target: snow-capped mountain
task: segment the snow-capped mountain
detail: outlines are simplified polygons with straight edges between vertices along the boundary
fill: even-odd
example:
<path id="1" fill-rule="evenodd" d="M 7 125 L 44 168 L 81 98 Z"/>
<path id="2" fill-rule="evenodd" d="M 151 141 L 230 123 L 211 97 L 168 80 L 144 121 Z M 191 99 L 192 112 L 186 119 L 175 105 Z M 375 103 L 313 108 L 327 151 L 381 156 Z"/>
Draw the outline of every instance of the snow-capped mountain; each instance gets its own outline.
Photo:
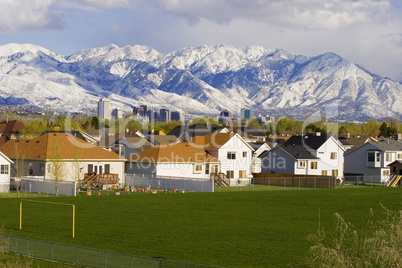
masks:
<path id="1" fill-rule="evenodd" d="M 165 54 L 144 46 L 127 46 L 121 48 L 115 45 L 79 51 L 71 56 L 59 55 L 44 48 L 32 45 L 9 44 L 0 47 L 0 103 L 10 105 L 19 104 L 72 112 L 76 111 L 93 112 L 100 97 L 109 97 L 114 106 L 130 111 L 134 105 L 145 104 L 175 110 L 181 109 L 190 114 L 198 114 L 217 115 L 221 109 L 230 109 L 235 116 L 241 108 L 250 108 L 261 114 L 290 114 L 301 117 L 308 113 L 327 111 L 325 115 L 339 119 L 363 119 L 402 116 L 402 103 L 398 101 L 402 96 L 402 85 L 387 78 L 379 77 L 333 53 L 328 53 L 314 57 L 296 55 L 280 49 L 266 49 L 256 46 L 251 46 L 241 49 L 223 45 L 188 48 Z"/>

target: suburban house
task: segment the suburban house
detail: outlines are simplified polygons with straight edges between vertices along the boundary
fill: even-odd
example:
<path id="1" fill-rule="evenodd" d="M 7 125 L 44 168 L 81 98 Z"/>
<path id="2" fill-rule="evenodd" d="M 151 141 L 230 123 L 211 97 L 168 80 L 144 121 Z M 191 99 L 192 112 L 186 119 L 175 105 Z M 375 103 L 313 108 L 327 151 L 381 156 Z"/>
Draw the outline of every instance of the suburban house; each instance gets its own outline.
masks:
<path id="1" fill-rule="evenodd" d="M 138 136 L 137 134 L 124 133 L 121 133 L 113 135 L 104 137 L 95 145 L 107 150 L 112 151 L 126 158 L 145 150 L 153 146 L 153 144 L 143 137 Z"/>
<path id="2" fill-rule="evenodd" d="M 81 133 L 85 138 L 87 141 L 93 144 L 94 144 L 102 139 L 102 137 L 109 136 L 109 134 L 104 127 L 101 129 L 87 129 L 83 131 L 81 131 Z"/>
<path id="3" fill-rule="evenodd" d="M 24 169 L 16 171 L 21 175 L 30 176 L 41 176 L 45 180 L 56 180 L 54 170 L 55 166 L 59 166 L 59 175 L 61 175 L 63 181 L 79 181 L 90 176 L 95 176 L 93 179 L 108 181 L 112 184 L 118 184 L 123 185 L 124 181 L 124 164 L 126 159 L 113 152 L 108 151 L 92 144 L 84 141 L 67 133 L 49 133 L 30 140 L 11 140 L 2 146 L 0 150 L 12 160 L 14 161 L 14 166 L 13 170 L 17 167 L 16 163 L 19 163 L 18 167 Z M 22 161 L 25 165 L 20 165 Z"/>
<path id="4" fill-rule="evenodd" d="M 372 141 L 377 141 L 379 140 L 371 136 L 365 135 L 358 135 L 351 137 L 348 132 L 343 136 L 339 136 L 338 139 L 343 145 L 346 151 L 347 150 L 348 150 L 359 146 L 367 142 Z"/>
<path id="5" fill-rule="evenodd" d="M 5 192 L 9 192 L 10 188 L 10 178 L 11 168 L 11 164 L 13 164 L 13 161 L 7 157 L 4 153 L 0 152 L 0 192 L 4 193 Z"/>
<path id="6" fill-rule="evenodd" d="M 203 149 L 198 147 L 191 143 L 185 142 L 174 144 L 161 144 L 143 151 L 128 158 L 126 164 L 126 174 L 141 174 L 156 177 L 169 177 L 200 178 L 211 179 L 211 174 L 220 169 L 220 161 L 208 153 Z"/>
<path id="7" fill-rule="evenodd" d="M 20 133 L 23 128 L 25 128 L 25 126 L 22 122 L 15 120 L 11 120 L 13 121 L 5 121 L 0 123 L 0 146 L 1 146 L 11 139 L 19 139 L 20 137 Z"/>
<path id="8" fill-rule="evenodd" d="M 270 150 L 272 145 L 270 147 L 269 143 L 263 142 L 248 142 L 248 143 L 254 150 L 252 157 L 252 163 L 251 172 L 254 173 L 261 173 L 261 158 L 259 158 L 260 155 L 265 152 Z"/>
<path id="9" fill-rule="evenodd" d="M 148 141 L 154 145 L 165 144 L 174 143 L 178 143 L 182 141 L 174 135 L 158 135 L 150 134 L 152 135 L 147 135 L 146 138 Z"/>
<path id="10" fill-rule="evenodd" d="M 317 175 L 339 177 L 343 177 L 344 170 L 343 166 L 344 162 L 343 160 L 344 148 L 341 143 L 332 136 L 322 135 L 318 133 L 301 136 L 293 136 L 290 138 L 282 145 L 277 145 L 269 151 L 265 152 L 260 156 L 261 160 L 261 173 L 267 173 L 290 174 L 301 175 Z"/>
<path id="11" fill-rule="evenodd" d="M 390 174 L 389 178 L 385 181 L 383 182 L 389 187 L 402 187 L 402 160 L 395 160 L 395 161 L 391 163 L 388 165 L 390 168 Z"/>
<path id="12" fill-rule="evenodd" d="M 364 176 L 363 180 L 377 182 L 384 182 L 390 177 L 390 169 L 389 165 L 396 160 L 402 160 L 402 143 L 399 141 L 391 139 L 386 140 L 380 140 L 376 142 L 371 141 L 367 142 L 356 148 L 349 150 L 345 153 L 345 174 L 352 176 Z"/>
<path id="13" fill-rule="evenodd" d="M 250 128 L 246 127 L 238 127 L 238 129 L 256 138 L 261 141 L 265 141 L 266 140 L 266 136 L 261 130 L 257 129 Z"/>
<path id="14" fill-rule="evenodd" d="M 197 136 L 193 137 L 193 143 L 206 151 L 221 162 L 221 169 L 218 173 L 224 174 L 229 179 L 236 179 L 237 182 L 242 182 L 237 179 L 244 179 L 242 183 L 249 184 L 251 180 L 248 175 L 251 175 L 251 169 L 252 155 L 254 150 L 238 133 L 211 133 L 204 136 Z M 231 180 L 230 186 L 233 185 Z"/>

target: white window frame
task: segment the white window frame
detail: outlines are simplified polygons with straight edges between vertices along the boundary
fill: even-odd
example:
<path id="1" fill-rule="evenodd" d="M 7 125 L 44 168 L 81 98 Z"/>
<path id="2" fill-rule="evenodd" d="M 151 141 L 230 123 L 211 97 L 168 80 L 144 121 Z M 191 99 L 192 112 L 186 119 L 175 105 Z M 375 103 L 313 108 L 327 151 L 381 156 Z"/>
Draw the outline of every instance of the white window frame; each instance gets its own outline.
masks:
<path id="1" fill-rule="evenodd" d="M 297 163 L 297 168 L 300 169 L 305 169 L 306 167 L 307 162 L 306 164 L 307 161 L 306 160 L 298 160 Z"/>

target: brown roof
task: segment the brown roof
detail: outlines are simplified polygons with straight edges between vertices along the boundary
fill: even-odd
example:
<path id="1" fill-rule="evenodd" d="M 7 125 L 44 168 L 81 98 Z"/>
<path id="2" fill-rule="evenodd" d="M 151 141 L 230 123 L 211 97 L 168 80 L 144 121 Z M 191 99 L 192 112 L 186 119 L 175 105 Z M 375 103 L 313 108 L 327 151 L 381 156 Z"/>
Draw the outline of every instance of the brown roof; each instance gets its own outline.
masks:
<path id="1" fill-rule="evenodd" d="M 205 150 L 213 150 L 218 149 L 228 142 L 232 137 L 236 135 L 236 133 L 211 133 L 204 136 L 195 136 L 193 140 L 196 145 L 203 146 Z"/>
<path id="2" fill-rule="evenodd" d="M 11 140 L 0 147 L 0 151 L 1 151 L 10 158 L 41 159 L 50 159 L 54 158 L 54 154 L 55 148 L 60 147 L 60 159 L 75 159 L 77 158 L 85 160 L 124 160 L 124 158 L 113 152 L 105 150 L 97 146 L 77 138 L 67 133 L 49 133 L 30 140 Z"/>
<path id="3" fill-rule="evenodd" d="M 191 143 L 185 142 L 174 144 L 166 144 L 155 146 L 137 154 L 131 156 L 127 161 L 144 162 L 165 162 L 176 163 L 199 162 L 219 162 L 219 160 L 215 158 L 202 149 L 192 145 Z"/>
<path id="4" fill-rule="evenodd" d="M 15 120 L 14 120 L 6 122 L 6 121 L 0 123 L 0 133 L 7 134 L 18 134 L 25 126 L 22 122 Z"/>

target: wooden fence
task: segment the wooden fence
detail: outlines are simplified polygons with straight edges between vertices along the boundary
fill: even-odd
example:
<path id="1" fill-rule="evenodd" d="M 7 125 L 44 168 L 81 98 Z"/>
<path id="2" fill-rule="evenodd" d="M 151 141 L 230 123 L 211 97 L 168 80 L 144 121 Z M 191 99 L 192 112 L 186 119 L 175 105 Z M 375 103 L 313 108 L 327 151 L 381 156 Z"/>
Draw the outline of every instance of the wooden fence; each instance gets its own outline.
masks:
<path id="1" fill-rule="evenodd" d="M 253 177 L 252 182 L 253 184 L 270 185 L 274 186 L 295 187 L 318 188 L 327 188 L 331 189 L 335 188 L 335 178 L 330 176 L 319 176 L 303 175 L 281 174 L 271 174 L 257 173 L 253 173 Z"/>

